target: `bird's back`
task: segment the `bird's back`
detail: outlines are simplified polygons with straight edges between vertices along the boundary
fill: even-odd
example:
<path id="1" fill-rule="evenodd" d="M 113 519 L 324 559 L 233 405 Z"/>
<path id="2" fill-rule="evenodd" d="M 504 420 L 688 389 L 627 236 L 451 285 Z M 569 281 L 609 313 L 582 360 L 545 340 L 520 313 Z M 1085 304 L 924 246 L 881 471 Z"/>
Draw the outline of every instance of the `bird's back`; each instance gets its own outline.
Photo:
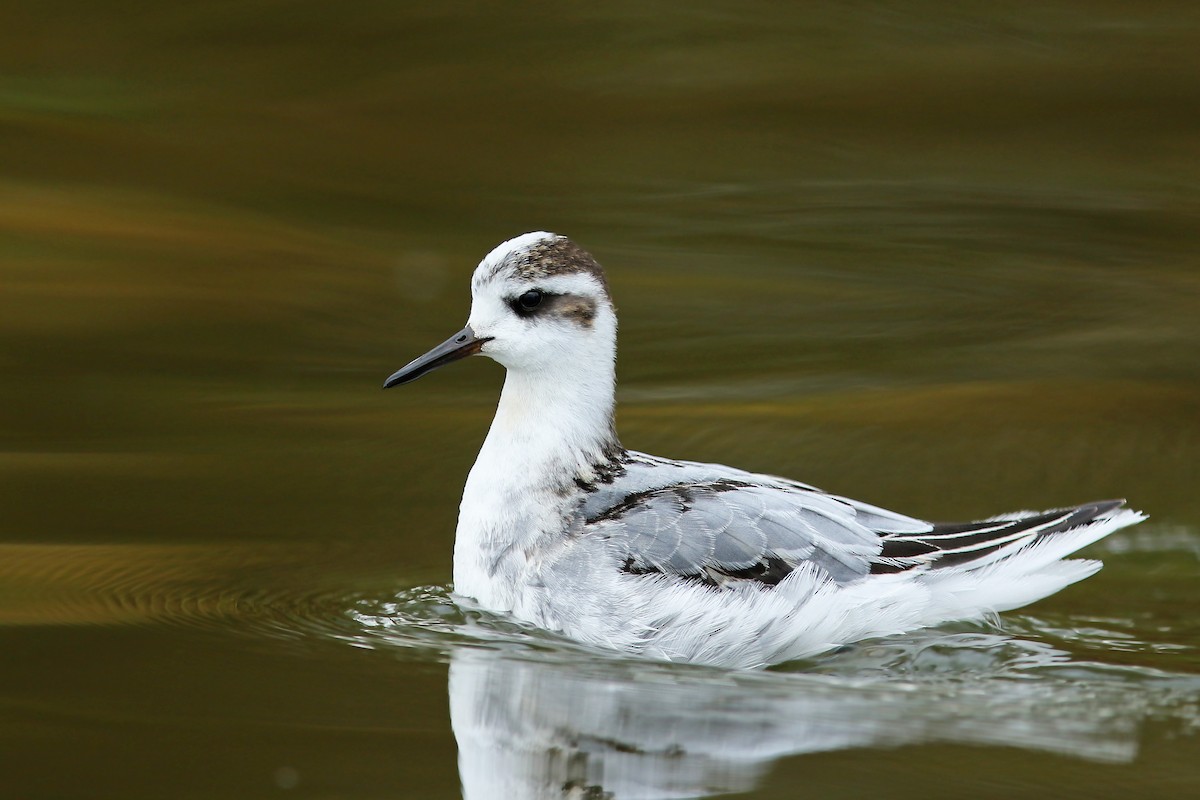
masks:
<path id="1" fill-rule="evenodd" d="M 830 580 L 843 584 L 876 575 L 915 570 L 980 568 L 1048 537 L 1100 524 L 1116 515 L 1123 501 L 1104 501 L 1045 512 L 1025 512 L 978 522 L 932 523 L 831 494 L 805 484 L 719 465 L 669 460 L 629 451 L 607 480 L 587 485 L 582 510 L 586 532 L 607 539 L 621 558 L 621 569 L 633 574 L 661 574 L 717 588 L 744 583 L 775 587 L 802 563 L 815 567 Z"/>

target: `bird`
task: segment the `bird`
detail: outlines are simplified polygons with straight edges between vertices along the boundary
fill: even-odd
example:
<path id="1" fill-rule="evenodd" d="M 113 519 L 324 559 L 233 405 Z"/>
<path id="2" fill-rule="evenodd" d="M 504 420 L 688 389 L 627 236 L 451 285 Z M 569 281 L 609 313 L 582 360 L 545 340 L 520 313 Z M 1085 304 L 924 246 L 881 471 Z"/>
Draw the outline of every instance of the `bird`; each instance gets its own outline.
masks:
<path id="1" fill-rule="evenodd" d="M 463 490 L 454 542 L 453 592 L 481 608 L 595 647 L 641 658 L 747 670 L 812 657 L 860 641 L 957 621 L 987 621 L 1002 612 L 1035 602 L 1097 572 L 1100 561 L 1064 557 L 1146 516 L 1117 499 L 1037 512 L 1019 512 L 966 523 L 929 522 L 780 477 L 715 464 L 669 459 L 624 448 L 614 422 L 617 317 L 605 272 L 594 257 L 566 236 L 536 230 L 502 242 L 474 269 L 467 326 L 386 378 L 384 389 L 406 384 L 454 361 L 476 355 L 489 357 L 507 369 L 496 412 Z"/>

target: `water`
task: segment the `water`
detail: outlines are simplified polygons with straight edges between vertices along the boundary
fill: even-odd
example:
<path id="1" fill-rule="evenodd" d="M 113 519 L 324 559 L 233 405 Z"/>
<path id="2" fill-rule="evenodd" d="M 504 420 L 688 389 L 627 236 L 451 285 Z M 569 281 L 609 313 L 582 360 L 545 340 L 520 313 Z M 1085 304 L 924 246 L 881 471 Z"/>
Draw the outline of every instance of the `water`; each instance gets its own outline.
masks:
<path id="1" fill-rule="evenodd" d="M 751 797 L 1193 797 L 1200 788 L 1200 493 L 1200 15 L 1192 4 L 828 4 L 605 3 L 601 6 L 268 2 L 4 4 L 0 17 L 0 589 L 0 739 L 5 797 L 700 797 L 732 792 Z M 751 674 L 623 661 L 455 604 L 447 592 L 456 501 L 499 392 L 499 368 L 475 359 L 407 388 L 380 393 L 382 378 L 462 325 L 472 265 L 499 240 L 536 227 L 568 232 L 606 264 L 621 316 L 620 431 L 627 446 L 779 473 L 914 514 L 946 520 L 1123 495 L 1152 519 L 1088 550 L 1108 564 L 1097 577 L 990 625 L 960 625 L 859 645 L 814 660 Z"/>

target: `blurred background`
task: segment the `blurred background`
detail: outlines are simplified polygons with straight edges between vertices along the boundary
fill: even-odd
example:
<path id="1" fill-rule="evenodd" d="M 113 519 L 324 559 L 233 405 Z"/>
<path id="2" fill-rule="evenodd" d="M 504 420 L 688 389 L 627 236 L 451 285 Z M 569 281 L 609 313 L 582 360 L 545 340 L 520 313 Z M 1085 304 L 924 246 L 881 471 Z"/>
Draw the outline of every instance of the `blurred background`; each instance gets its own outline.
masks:
<path id="1" fill-rule="evenodd" d="M 464 324 L 472 267 L 498 242 L 535 228 L 567 233 L 605 264 L 621 317 L 618 430 L 629 448 L 777 473 L 922 517 L 952 520 L 1122 496 L 1152 519 L 1092 550 L 1109 564 L 1099 576 L 1014 618 L 1008 634 L 1105 687 L 1148 693 L 1121 730 L 1140 755 L 1099 769 L 1065 757 L 1029 756 L 1003 746 L 948 746 L 941 716 L 905 740 L 908 750 L 870 749 L 783 760 L 771 775 L 706 788 L 792 798 L 797 774 L 833 797 L 911 789 L 913 796 L 1008 796 L 1066 780 L 1084 796 L 1171 796 L 1200 780 L 1194 760 L 1200 623 L 1200 6 L 1185 2 L 899 3 L 638 2 L 576 3 L 0 2 L 0 652 L 0 748 L 16 757 L 5 774 L 14 796 L 236 797 L 451 797 L 461 790 L 446 695 L 447 664 L 464 644 L 437 626 L 463 622 L 446 596 L 457 499 L 499 394 L 501 368 L 479 358 L 385 395 L 385 376 Z M 906 766 L 918 747 L 922 758 L 975 760 L 962 776 L 930 776 Z M 987 660 L 1000 680 L 1022 677 L 1022 657 Z M 433 633 L 371 635 L 383 617 Z M 917 669 L 906 649 L 880 680 Z M 957 656 L 931 669 L 972 680 Z"/>

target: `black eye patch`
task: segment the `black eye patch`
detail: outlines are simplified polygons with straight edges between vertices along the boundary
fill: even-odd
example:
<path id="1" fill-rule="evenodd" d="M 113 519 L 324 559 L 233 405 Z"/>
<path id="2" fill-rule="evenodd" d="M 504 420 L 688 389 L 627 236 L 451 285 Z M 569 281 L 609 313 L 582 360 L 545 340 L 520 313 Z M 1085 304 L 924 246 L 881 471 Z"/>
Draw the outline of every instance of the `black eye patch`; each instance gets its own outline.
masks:
<path id="1" fill-rule="evenodd" d="M 597 313 L 597 305 L 595 300 L 573 294 L 556 294 L 534 289 L 525 292 L 506 301 L 510 308 L 521 318 L 553 319 L 572 323 L 585 328 L 590 328 Z"/>

